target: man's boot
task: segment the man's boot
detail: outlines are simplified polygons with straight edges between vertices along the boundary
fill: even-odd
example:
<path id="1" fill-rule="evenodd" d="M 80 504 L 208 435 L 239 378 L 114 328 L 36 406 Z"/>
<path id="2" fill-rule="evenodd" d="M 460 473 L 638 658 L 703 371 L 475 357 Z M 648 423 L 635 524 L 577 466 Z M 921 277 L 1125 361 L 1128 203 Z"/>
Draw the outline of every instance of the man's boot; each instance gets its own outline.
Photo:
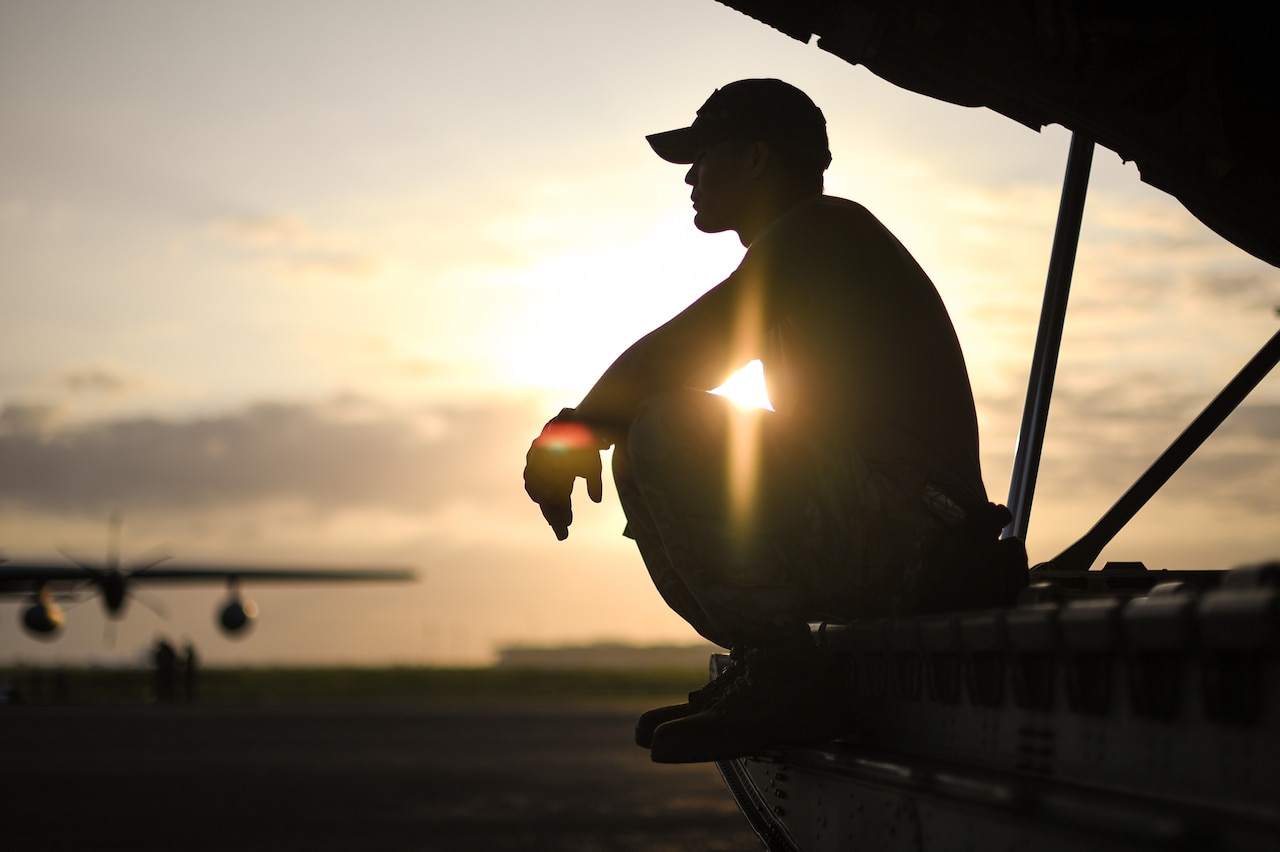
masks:
<path id="1" fill-rule="evenodd" d="M 684 703 L 664 706 L 645 711 L 638 719 L 635 730 L 635 742 L 641 747 L 650 748 L 655 729 L 665 723 L 690 716 L 700 712 L 716 701 L 743 673 L 744 667 L 739 654 L 735 652 L 718 675 L 702 687 L 688 693 L 688 701 Z"/>
<path id="2" fill-rule="evenodd" d="M 850 717 L 846 676 L 820 648 L 750 651 L 741 665 L 746 669 L 703 710 L 660 724 L 652 733 L 651 760 L 662 763 L 679 763 L 719 761 L 758 754 L 777 745 L 827 742 L 847 730 Z"/>

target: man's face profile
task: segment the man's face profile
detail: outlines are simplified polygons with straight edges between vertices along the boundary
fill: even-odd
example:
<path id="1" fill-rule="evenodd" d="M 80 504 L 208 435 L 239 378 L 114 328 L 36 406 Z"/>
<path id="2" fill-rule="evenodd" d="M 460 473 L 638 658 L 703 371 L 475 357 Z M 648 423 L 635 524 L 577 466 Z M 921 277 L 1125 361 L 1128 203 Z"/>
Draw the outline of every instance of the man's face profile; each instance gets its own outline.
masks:
<path id="1" fill-rule="evenodd" d="M 741 146 L 731 140 L 700 148 L 685 178 L 685 182 L 692 187 L 691 198 L 695 212 L 694 224 L 702 232 L 713 233 L 737 229 L 740 224 L 751 182 L 751 146 Z"/>

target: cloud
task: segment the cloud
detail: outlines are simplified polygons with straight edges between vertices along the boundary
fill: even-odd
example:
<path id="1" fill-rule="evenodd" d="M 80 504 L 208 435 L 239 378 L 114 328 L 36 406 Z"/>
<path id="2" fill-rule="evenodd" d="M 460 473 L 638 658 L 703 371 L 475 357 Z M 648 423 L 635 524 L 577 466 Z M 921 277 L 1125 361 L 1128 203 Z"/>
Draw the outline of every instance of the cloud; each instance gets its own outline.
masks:
<path id="1" fill-rule="evenodd" d="M 1104 376 L 1092 371 L 1073 376 L 1056 388 L 1054 408 L 1068 414 L 1068 422 L 1079 434 L 1092 434 L 1101 425 L 1124 422 L 1126 434 L 1136 427 L 1189 421 L 1204 400 L 1196 387 L 1161 372 L 1138 367 L 1134 368 L 1113 368 Z"/>
<path id="2" fill-rule="evenodd" d="M 12 403 L 0 408 L 0 447 L 12 436 L 26 440 L 41 440 L 53 434 L 57 428 L 64 420 L 65 411 L 60 406 L 43 403 Z M 5 477 L 0 479 L 0 490 L 3 486 Z"/>
<path id="3" fill-rule="evenodd" d="M 138 387 L 138 380 L 131 378 L 116 370 L 104 367 L 94 367 L 64 372 L 57 379 L 58 384 L 64 389 L 73 393 L 90 392 L 112 395 L 119 394 Z"/>
<path id="4" fill-rule="evenodd" d="M 1232 414 L 1231 418 L 1222 427 L 1223 433 L 1228 435 L 1255 438 L 1270 442 L 1280 442 L 1280 403 L 1257 404 L 1241 408 Z"/>
<path id="5" fill-rule="evenodd" d="M 381 268 L 381 264 L 372 257 L 355 253 L 327 252 L 300 252 L 279 261 L 279 266 L 291 276 L 300 277 L 323 276 L 349 278 L 369 278 L 375 276 Z"/>
<path id="6" fill-rule="evenodd" d="M 104 513 L 122 505 L 132 509 L 201 510 L 266 502 L 287 502 L 321 512 L 355 509 L 378 509 L 417 513 L 434 512 L 456 502 L 492 503 L 498 496 L 519 495 L 519 475 L 524 449 L 540 418 L 519 405 L 394 411 L 354 397 L 313 404 L 272 402 L 214 417 L 180 420 L 137 418 L 58 429 L 55 409 L 10 404 L 0 414 L 1 502 L 37 511 Z"/>
<path id="7" fill-rule="evenodd" d="M 1277 309 L 1280 305 L 1280 274 L 1273 270 L 1270 275 L 1260 271 L 1223 272 L 1211 269 L 1197 272 L 1193 282 L 1196 291 L 1211 298 L 1239 304 L 1243 308 L 1262 311 Z"/>
<path id="8" fill-rule="evenodd" d="M 1040 480 L 1060 494 L 1094 494 L 1116 499 L 1147 470 L 1203 408 L 1206 400 L 1191 388 L 1172 388 L 1158 382 L 1129 381 L 1089 388 L 1062 387 L 1053 405 Z M 1280 438 L 1280 403 L 1247 401 L 1220 426 L 1162 488 L 1160 499 L 1187 506 L 1199 504 L 1209 511 L 1230 507 L 1241 516 L 1260 517 L 1273 514 L 1280 506 L 1273 484 L 1280 475 L 1280 461 L 1274 450 Z"/>
<path id="9" fill-rule="evenodd" d="M 301 222 L 296 218 L 280 215 L 262 215 L 227 218 L 215 221 L 209 227 L 210 232 L 235 244 L 251 248 L 267 248 L 279 246 L 294 246 L 306 239 L 306 232 Z"/>
<path id="10" fill-rule="evenodd" d="M 297 217 L 282 215 L 258 215 L 226 218 L 214 221 L 207 227 L 210 234 L 233 246 L 268 258 L 273 265 L 288 277 L 313 277 L 318 275 L 347 278 L 368 278 L 377 275 L 383 265 L 374 255 L 351 247 L 352 239 L 346 236 L 313 228 Z"/>
<path id="11" fill-rule="evenodd" d="M 1108 312 L 1119 302 L 1150 310 L 1152 306 L 1184 296 L 1200 301 L 1220 302 L 1249 310 L 1273 308 L 1280 300 L 1280 271 L 1242 251 L 1194 219 L 1172 199 L 1140 205 L 1128 205 L 1104 192 L 1087 213 L 1077 273 L 1082 280 L 1092 279 L 1102 284 L 1101 290 L 1085 307 Z"/>

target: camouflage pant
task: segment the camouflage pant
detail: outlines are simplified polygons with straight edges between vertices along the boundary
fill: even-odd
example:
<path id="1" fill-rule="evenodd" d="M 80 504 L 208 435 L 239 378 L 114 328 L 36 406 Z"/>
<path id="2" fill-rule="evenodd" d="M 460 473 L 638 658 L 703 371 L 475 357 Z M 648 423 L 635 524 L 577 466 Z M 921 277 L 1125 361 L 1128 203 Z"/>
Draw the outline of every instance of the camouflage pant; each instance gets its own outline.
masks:
<path id="1" fill-rule="evenodd" d="M 679 391 L 649 399 L 614 452 L 614 476 L 628 523 L 626 534 L 636 542 L 657 589 L 669 605 L 707 639 L 725 648 L 758 643 L 762 638 L 809 623 L 905 611 L 919 584 L 923 554 L 940 529 L 963 518 L 963 512 L 909 466 L 866 461 L 847 447 L 815 444 L 771 411 L 741 411 L 721 397 L 697 391 Z"/>

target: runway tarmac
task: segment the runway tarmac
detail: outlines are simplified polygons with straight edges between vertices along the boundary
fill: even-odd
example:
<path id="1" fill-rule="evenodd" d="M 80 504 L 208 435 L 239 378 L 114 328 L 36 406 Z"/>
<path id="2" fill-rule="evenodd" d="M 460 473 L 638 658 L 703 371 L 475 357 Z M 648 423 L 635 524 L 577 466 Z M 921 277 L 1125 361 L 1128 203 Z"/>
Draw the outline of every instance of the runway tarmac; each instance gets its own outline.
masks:
<path id="1" fill-rule="evenodd" d="M 762 846 L 732 802 L 713 765 L 661 766 L 631 742 L 634 719 L 644 707 L 441 706 L 426 706 L 44 706 L 0 706 L 0 849 L 16 852 L 40 850 L 535 850 L 551 852 L 674 852 L 678 850 L 760 850 Z"/>

